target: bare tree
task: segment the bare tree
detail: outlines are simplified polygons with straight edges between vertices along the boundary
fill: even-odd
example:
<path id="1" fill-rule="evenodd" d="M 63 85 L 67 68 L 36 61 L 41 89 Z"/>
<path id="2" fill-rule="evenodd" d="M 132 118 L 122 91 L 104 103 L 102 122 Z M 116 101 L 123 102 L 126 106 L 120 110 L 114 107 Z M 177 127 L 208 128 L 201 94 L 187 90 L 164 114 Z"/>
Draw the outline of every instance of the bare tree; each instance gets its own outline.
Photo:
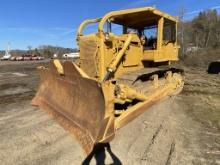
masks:
<path id="1" fill-rule="evenodd" d="M 186 10 L 183 6 L 180 10 L 179 15 L 180 23 L 179 21 L 180 34 L 181 48 L 181 55 L 184 56 L 185 52 L 185 46 L 186 48 L 184 40 L 185 31 L 184 18 L 184 17 L 186 13 Z"/>

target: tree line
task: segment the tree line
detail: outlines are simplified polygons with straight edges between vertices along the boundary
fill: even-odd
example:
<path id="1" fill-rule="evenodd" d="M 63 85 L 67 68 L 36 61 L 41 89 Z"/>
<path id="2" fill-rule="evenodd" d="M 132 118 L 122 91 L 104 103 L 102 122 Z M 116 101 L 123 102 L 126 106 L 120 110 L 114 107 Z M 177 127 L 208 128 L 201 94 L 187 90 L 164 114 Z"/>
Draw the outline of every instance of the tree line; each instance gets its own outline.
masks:
<path id="1" fill-rule="evenodd" d="M 63 54 L 68 53 L 77 52 L 77 49 L 67 48 L 55 46 L 47 45 L 41 45 L 43 46 L 39 46 L 38 48 L 31 49 L 33 48 L 30 46 L 28 46 L 28 50 L 27 53 L 30 54 L 34 54 L 44 56 L 45 58 L 49 58 L 53 57 L 54 54 L 56 54 L 56 55 L 61 57 Z"/>
<path id="2" fill-rule="evenodd" d="M 28 50 L 11 50 L 10 53 L 14 56 L 31 55 L 38 55 L 42 56 L 46 58 L 51 58 L 55 54 L 59 57 L 61 57 L 63 54 L 68 53 L 77 52 L 77 49 L 67 48 L 55 46 L 47 45 L 43 45 L 36 48 L 32 48 L 32 46 L 28 46 L 27 49 Z M 1 50 L 0 53 L 2 55 L 4 55 L 5 51 L 6 50 Z"/>
<path id="3" fill-rule="evenodd" d="M 207 48 L 215 49 L 220 48 L 220 14 L 219 16 L 217 10 L 208 10 L 206 11 L 200 12 L 198 15 L 191 20 L 186 22 L 180 21 L 180 25 L 178 33 L 178 38 L 182 48 L 185 50 L 190 47 L 194 47 L 200 49 L 209 49 Z M 185 53 L 187 52 L 182 52 Z"/>

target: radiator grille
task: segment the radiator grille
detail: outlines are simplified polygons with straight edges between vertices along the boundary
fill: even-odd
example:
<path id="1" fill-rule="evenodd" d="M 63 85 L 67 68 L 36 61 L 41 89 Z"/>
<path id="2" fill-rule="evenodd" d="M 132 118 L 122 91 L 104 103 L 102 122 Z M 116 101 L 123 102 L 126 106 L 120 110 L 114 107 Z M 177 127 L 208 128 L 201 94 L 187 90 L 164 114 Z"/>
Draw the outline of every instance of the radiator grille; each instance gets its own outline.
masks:
<path id="1" fill-rule="evenodd" d="M 80 50 L 80 67 L 91 77 L 96 77 L 97 75 L 96 61 L 98 50 L 98 46 L 95 40 L 91 40 L 85 39 L 81 38 L 83 39 L 80 39 L 80 44 L 79 42 Z"/>

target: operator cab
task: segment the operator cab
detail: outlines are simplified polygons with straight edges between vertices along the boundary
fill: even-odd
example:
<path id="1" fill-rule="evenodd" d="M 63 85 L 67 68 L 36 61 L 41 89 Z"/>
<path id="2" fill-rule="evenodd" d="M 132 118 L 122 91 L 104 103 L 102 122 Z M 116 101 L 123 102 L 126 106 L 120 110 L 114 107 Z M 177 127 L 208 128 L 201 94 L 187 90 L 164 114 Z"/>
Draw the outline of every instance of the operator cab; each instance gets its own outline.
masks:
<path id="1" fill-rule="evenodd" d="M 168 62 L 178 60 L 178 51 L 179 47 L 177 43 L 176 34 L 177 25 L 178 19 L 151 7 L 145 7 L 143 8 L 131 9 L 111 12 L 100 18 L 86 20 L 80 24 L 77 34 L 77 42 L 79 46 L 80 54 L 78 65 L 81 68 L 90 76 L 101 80 L 105 77 L 106 71 L 109 67 L 111 61 L 115 58 L 119 57 L 118 55 L 123 48 L 125 43 L 129 43 L 124 52 L 123 51 L 123 56 L 117 66 L 113 66 L 118 68 L 113 75 L 117 78 L 125 72 L 129 72 L 140 68 L 144 68 L 147 64 L 163 63 L 167 65 Z M 92 24 L 96 25 L 87 29 L 87 34 L 84 35 L 83 31 L 86 26 Z M 96 29 L 94 33 L 91 33 L 91 29 Z"/>
<path id="2" fill-rule="evenodd" d="M 157 10 L 153 8 L 148 9 L 150 10 L 139 12 L 127 13 L 116 16 L 109 18 L 106 22 L 104 30 L 106 34 L 111 33 L 111 34 L 120 36 L 131 33 L 135 34 L 139 37 L 142 48 L 144 52 L 143 59 L 144 60 L 158 62 L 177 60 L 177 56 L 179 47 L 177 44 L 177 22 L 176 18 L 172 17 Z"/>

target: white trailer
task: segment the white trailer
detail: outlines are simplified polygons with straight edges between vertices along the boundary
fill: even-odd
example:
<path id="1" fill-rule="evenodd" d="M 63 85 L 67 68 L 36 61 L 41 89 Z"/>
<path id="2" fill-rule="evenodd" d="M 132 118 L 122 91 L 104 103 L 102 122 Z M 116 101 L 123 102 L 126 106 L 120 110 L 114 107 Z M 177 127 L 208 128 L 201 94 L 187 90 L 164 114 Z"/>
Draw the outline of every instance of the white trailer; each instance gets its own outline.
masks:
<path id="1" fill-rule="evenodd" d="M 0 60 L 10 60 L 12 56 L 11 57 L 10 50 L 10 44 L 8 44 L 6 51 L 5 49 L 5 54 Z"/>
<path id="2" fill-rule="evenodd" d="M 75 58 L 73 59 L 78 58 L 79 58 L 79 53 L 77 52 L 75 53 L 71 53 L 63 54 L 63 56 L 62 57 L 66 59 L 71 58 Z"/>

